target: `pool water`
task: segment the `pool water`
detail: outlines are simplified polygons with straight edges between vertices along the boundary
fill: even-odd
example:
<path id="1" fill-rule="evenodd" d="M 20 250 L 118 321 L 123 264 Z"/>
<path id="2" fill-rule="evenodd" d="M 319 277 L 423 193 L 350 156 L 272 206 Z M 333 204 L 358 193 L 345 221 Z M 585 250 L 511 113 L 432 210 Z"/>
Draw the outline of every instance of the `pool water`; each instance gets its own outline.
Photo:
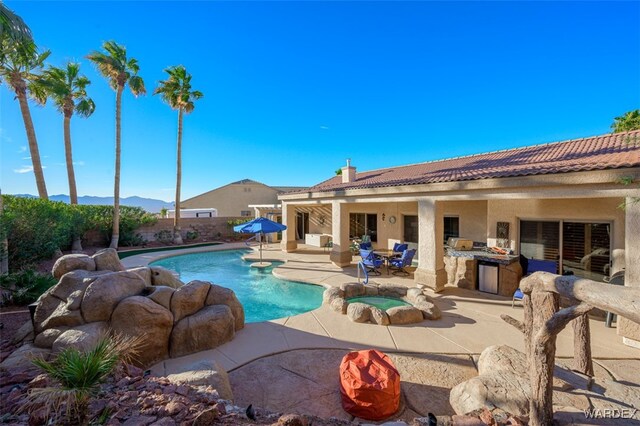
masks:
<path id="1" fill-rule="evenodd" d="M 360 297 L 356 297 L 346 300 L 350 303 L 355 303 L 355 302 L 368 304 L 376 307 L 383 310 L 386 310 L 390 308 L 410 305 L 410 304 L 400 299 L 390 298 L 378 296 L 364 296 Z"/>
<path id="2" fill-rule="evenodd" d="M 261 270 L 249 267 L 250 263 L 242 260 L 242 256 L 249 252 L 245 250 L 226 250 L 219 251 L 188 254 L 170 257 L 153 262 L 149 266 L 160 266 L 177 272 L 183 282 L 187 283 L 193 280 L 208 281 L 218 285 L 232 289 L 244 307 L 245 315 L 245 322 L 260 322 L 300 314 L 317 308 L 321 305 L 324 287 L 278 279 L 271 274 L 272 269 L 283 262 L 272 262 L 274 266 Z"/>

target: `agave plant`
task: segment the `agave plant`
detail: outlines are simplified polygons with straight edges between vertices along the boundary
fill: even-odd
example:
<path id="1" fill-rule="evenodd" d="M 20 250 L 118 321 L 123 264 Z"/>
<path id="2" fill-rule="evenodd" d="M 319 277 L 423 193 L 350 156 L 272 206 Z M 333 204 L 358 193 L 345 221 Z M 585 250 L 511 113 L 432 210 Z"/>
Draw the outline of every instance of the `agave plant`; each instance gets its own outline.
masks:
<path id="1" fill-rule="evenodd" d="M 121 363 L 129 363 L 135 360 L 140 350 L 143 338 L 139 337 L 124 336 L 116 334 L 108 334 L 101 338 L 93 349 L 84 352 L 74 348 L 68 348 L 59 353 L 53 360 L 49 361 L 37 357 L 32 362 L 44 372 L 53 382 L 52 386 L 32 389 L 29 393 L 27 403 L 22 407 L 22 411 L 26 411 L 32 408 L 44 406 L 47 411 L 47 418 L 52 413 L 59 413 L 63 407 L 69 424 L 74 423 L 84 425 L 88 423 L 88 410 L 90 400 L 98 394 L 100 387 Z"/>

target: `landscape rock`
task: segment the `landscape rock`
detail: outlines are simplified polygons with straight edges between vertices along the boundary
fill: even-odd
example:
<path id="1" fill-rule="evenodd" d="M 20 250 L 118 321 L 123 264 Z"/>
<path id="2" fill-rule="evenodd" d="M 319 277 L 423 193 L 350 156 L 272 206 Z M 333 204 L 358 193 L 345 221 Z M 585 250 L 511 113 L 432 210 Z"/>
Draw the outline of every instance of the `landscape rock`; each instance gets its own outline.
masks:
<path id="1" fill-rule="evenodd" d="M 175 291 L 173 288 L 165 286 L 153 286 L 151 289 L 151 293 L 147 296 L 152 300 L 170 311 L 171 305 L 171 300 L 172 296 Z"/>
<path id="2" fill-rule="evenodd" d="M 68 254 L 57 259 L 52 269 L 52 274 L 56 279 L 60 279 L 65 274 L 71 271 L 77 270 L 96 271 L 96 264 L 93 258 L 84 254 Z"/>
<path id="3" fill-rule="evenodd" d="M 216 420 L 219 416 L 218 410 L 216 408 L 213 408 L 203 411 L 194 419 L 193 426 L 209 426 L 215 423 Z"/>
<path id="4" fill-rule="evenodd" d="M 61 300 L 66 301 L 69 296 L 74 292 L 79 290 L 84 292 L 90 283 L 100 276 L 107 275 L 111 273 L 110 271 L 95 271 L 75 270 L 63 275 L 55 286 L 51 288 L 50 294 Z"/>
<path id="5" fill-rule="evenodd" d="M 167 358 L 169 346 L 169 338 L 171 334 L 173 322 L 173 316 L 170 311 L 149 299 L 142 296 L 132 296 L 121 301 L 113 312 L 111 319 L 111 327 L 115 332 L 133 336 L 145 336 L 145 341 L 138 359 L 139 364 L 147 366 Z"/>
<path id="6" fill-rule="evenodd" d="M 170 353 L 171 357 L 176 357 L 200 351 L 214 348 L 232 339 L 235 334 L 235 320 L 230 308 L 226 305 L 212 305 L 205 307 L 193 315 L 184 318 L 175 324 L 171 336 Z"/>
<path id="7" fill-rule="evenodd" d="M 359 323 L 364 323 L 370 321 L 371 317 L 370 305 L 362 303 L 350 303 L 347 308 L 347 316 L 351 321 Z"/>
<path id="8" fill-rule="evenodd" d="M 419 302 L 414 304 L 415 308 L 416 308 L 422 312 L 424 319 L 431 320 L 435 320 L 440 319 L 442 315 L 440 309 L 433 302 L 429 301 Z"/>
<path id="9" fill-rule="evenodd" d="M 128 271 L 133 272 L 137 274 L 142 278 L 146 285 L 147 286 L 152 286 L 153 284 L 151 277 L 152 273 L 150 268 L 148 267 L 138 267 L 134 268 L 128 269 Z"/>
<path id="10" fill-rule="evenodd" d="M 326 289 L 323 293 L 323 304 L 328 305 L 329 305 L 337 298 L 344 298 L 344 291 L 337 287 L 331 287 Z"/>
<path id="11" fill-rule="evenodd" d="M 278 419 L 277 426 L 308 426 L 309 423 L 307 418 L 305 416 L 294 414 L 287 414 L 282 416 Z"/>
<path id="12" fill-rule="evenodd" d="M 25 344 L 17 349 L 0 364 L 0 371 L 6 371 L 14 374 L 21 371 L 36 371 L 38 370 L 36 366 L 32 364 L 31 360 L 36 357 L 41 357 L 47 359 L 51 353 L 48 349 L 38 348 L 31 344 Z"/>
<path id="13" fill-rule="evenodd" d="M 423 290 L 419 288 L 414 288 L 409 288 L 407 291 L 406 297 L 412 302 L 414 301 L 417 296 L 422 296 L 423 294 Z"/>
<path id="14" fill-rule="evenodd" d="M 84 291 L 82 290 L 76 290 L 71 293 L 67 299 L 67 306 L 66 304 L 67 309 L 72 310 L 79 310 L 81 305 L 82 297 L 83 299 Z"/>
<path id="15" fill-rule="evenodd" d="M 206 386 L 208 385 L 215 389 L 219 394 L 220 398 L 231 401 L 233 400 L 233 394 L 227 373 L 216 361 L 202 361 L 185 367 L 183 372 L 168 375 L 167 379 L 173 383 L 178 384 L 188 384 L 193 386 L 202 385 Z"/>
<path id="16" fill-rule="evenodd" d="M 31 320 L 28 320 L 17 330 L 13 337 L 11 341 L 12 344 L 16 344 L 22 342 L 28 338 L 28 337 L 34 333 L 33 324 Z"/>
<path id="17" fill-rule="evenodd" d="M 409 324 L 415 323 L 423 321 L 423 312 L 412 306 L 399 306 L 397 307 L 390 308 L 386 311 L 389 317 L 390 324 L 394 325 Z"/>
<path id="18" fill-rule="evenodd" d="M 97 252 L 92 256 L 96 266 L 96 270 L 100 271 L 103 270 L 118 272 L 120 271 L 124 271 L 125 269 L 119 258 L 116 250 L 112 248 L 107 248 L 101 250 Z"/>
<path id="19" fill-rule="evenodd" d="M 60 352 L 67 348 L 74 348 L 84 352 L 92 350 L 97 344 L 100 339 L 105 336 L 108 330 L 108 324 L 105 322 L 94 322 L 69 329 L 61 333 L 55 340 L 52 345 L 52 351 L 55 353 Z"/>
<path id="20" fill-rule="evenodd" d="M 179 279 L 174 272 L 162 267 L 156 266 L 150 267 L 151 273 L 151 281 L 154 286 L 167 286 L 176 289 L 181 287 L 184 285 Z"/>
<path id="21" fill-rule="evenodd" d="M 46 348 L 50 349 L 55 341 L 62 333 L 68 329 L 68 327 L 62 327 L 58 328 L 52 328 L 45 330 L 41 333 L 37 335 L 34 341 L 34 345 L 41 348 Z"/>
<path id="22" fill-rule="evenodd" d="M 235 320 L 235 331 L 238 331 L 244 328 L 245 319 L 244 308 L 237 298 L 234 292 L 230 289 L 213 284 L 210 284 L 210 287 L 205 304 L 208 305 L 212 305 L 223 304 L 228 306 L 231 310 Z"/>
<path id="23" fill-rule="evenodd" d="M 101 276 L 99 277 L 88 286 L 84 295 L 81 308 L 83 317 L 87 322 L 104 321 L 108 321 L 116 305 L 122 300 L 130 296 L 136 295 L 141 293 L 145 287 L 144 281 L 138 274 L 128 271 L 124 271 Z"/>
<path id="24" fill-rule="evenodd" d="M 79 310 L 70 310 L 66 302 L 62 302 L 50 316 L 41 323 L 41 329 L 46 329 L 60 327 L 72 327 L 84 324 L 85 322 Z"/>
<path id="25" fill-rule="evenodd" d="M 529 371 L 527 367 L 526 356 L 525 354 L 507 345 L 494 345 L 483 350 L 478 360 L 478 371 L 479 375 L 490 374 L 498 372 L 505 372 L 514 373 L 523 377 L 528 377 Z"/>
<path id="26" fill-rule="evenodd" d="M 349 304 L 344 298 L 336 298 L 331 302 L 330 308 L 334 311 L 342 314 L 346 314 Z"/>
<path id="27" fill-rule="evenodd" d="M 204 307 L 209 290 L 211 286 L 209 283 L 201 281 L 193 281 L 177 289 L 173 294 L 171 300 L 171 311 L 174 316 L 174 322 L 177 322 L 186 317 L 195 313 Z"/>
<path id="28" fill-rule="evenodd" d="M 366 290 L 365 291 L 365 286 L 359 283 L 345 283 L 340 285 L 340 289 L 344 292 L 344 298 L 347 299 L 364 295 Z"/>
<path id="29" fill-rule="evenodd" d="M 379 294 L 378 286 L 370 283 L 365 286 L 365 296 L 378 296 Z"/>
<path id="30" fill-rule="evenodd" d="M 457 414 L 465 414 L 484 407 L 492 408 L 497 407 L 508 412 L 518 415 L 527 414 L 529 410 L 529 400 L 530 388 L 527 380 L 506 371 L 498 371 L 489 375 L 481 375 L 470 379 L 452 388 L 450 394 L 450 403 Z"/>
<path id="31" fill-rule="evenodd" d="M 407 287 L 401 285 L 387 284 L 379 284 L 378 287 L 378 294 L 381 296 L 395 298 L 401 298 L 407 296 Z"/>
<path id="32" fill-rule="evenodd" d="M 383 310 L 374 306 L 370 306 L 370 320 L 376 324 L 385 326 L 390 324 L 389 315 Z"/>

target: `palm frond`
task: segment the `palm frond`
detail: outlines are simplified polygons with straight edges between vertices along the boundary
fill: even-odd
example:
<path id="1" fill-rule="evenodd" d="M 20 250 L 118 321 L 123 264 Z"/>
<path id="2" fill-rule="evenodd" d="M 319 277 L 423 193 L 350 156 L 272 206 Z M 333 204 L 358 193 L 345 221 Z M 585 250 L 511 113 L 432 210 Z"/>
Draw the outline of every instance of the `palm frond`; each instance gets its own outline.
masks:
<path id="1" fill-rule="evenodd" d="M 7 7 L 4 3 L 0 3 L 0 33 L 3 38 L 6 37 L 15 43 L 34 42 L 30 28 L 25 24 L 24 20 Z"/>
<path id="2" fill-rule="evenodd" d="M 139 76 L 135 75 L 130 77 L 128 81 L 131 92 L 137 97 L 137 96 L 146 94 L 146 90 L 143 79 Z"/>
<path id="3" fill-rule="evenodd" d="M 90 98 L 83 98 L 76 104 L 75 111 L 77 114 L 83 117 L 88 117 L 92 115 L 95 110 L 95 105 L 94 101 Z"/>

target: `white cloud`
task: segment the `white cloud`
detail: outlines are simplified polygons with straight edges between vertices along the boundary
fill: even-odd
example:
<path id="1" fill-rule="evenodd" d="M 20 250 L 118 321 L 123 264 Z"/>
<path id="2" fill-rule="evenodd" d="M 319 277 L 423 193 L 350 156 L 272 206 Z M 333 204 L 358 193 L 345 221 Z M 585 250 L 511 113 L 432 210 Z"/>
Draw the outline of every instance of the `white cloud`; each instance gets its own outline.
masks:
<path id="1" fill-rule="evenodd" d="M 27 151 L 27 147 L 25 146 L 20 146 L 19 149 L 18 153 L 22 153 Z"/>
<path id="2" fill-rule="evenodd" d="M 84 166 L 85 164 L 85 162 L 83 161 L 76 161 L 72 163 L 75 165 L 80 166 Z"/>
<path id="3" fill-rule="evenodd" d="M 20 174 L 28 173 L 33 171 L 33 166 L 23 166 L 22 168 L 18 169 L 14 169 L 14 172 Z"/>
<path id="4" fill-rule="evenodd" d="M 325 130 L 329 130 L 329 127 L 325 125 L 320 125 L 320 129 Z"/>
<path id="5" fill-rule="evenodd" d="M 31 156 L 26 156 L 28 157 L 22 157 L 22 160 L 31 160 Z"/>

